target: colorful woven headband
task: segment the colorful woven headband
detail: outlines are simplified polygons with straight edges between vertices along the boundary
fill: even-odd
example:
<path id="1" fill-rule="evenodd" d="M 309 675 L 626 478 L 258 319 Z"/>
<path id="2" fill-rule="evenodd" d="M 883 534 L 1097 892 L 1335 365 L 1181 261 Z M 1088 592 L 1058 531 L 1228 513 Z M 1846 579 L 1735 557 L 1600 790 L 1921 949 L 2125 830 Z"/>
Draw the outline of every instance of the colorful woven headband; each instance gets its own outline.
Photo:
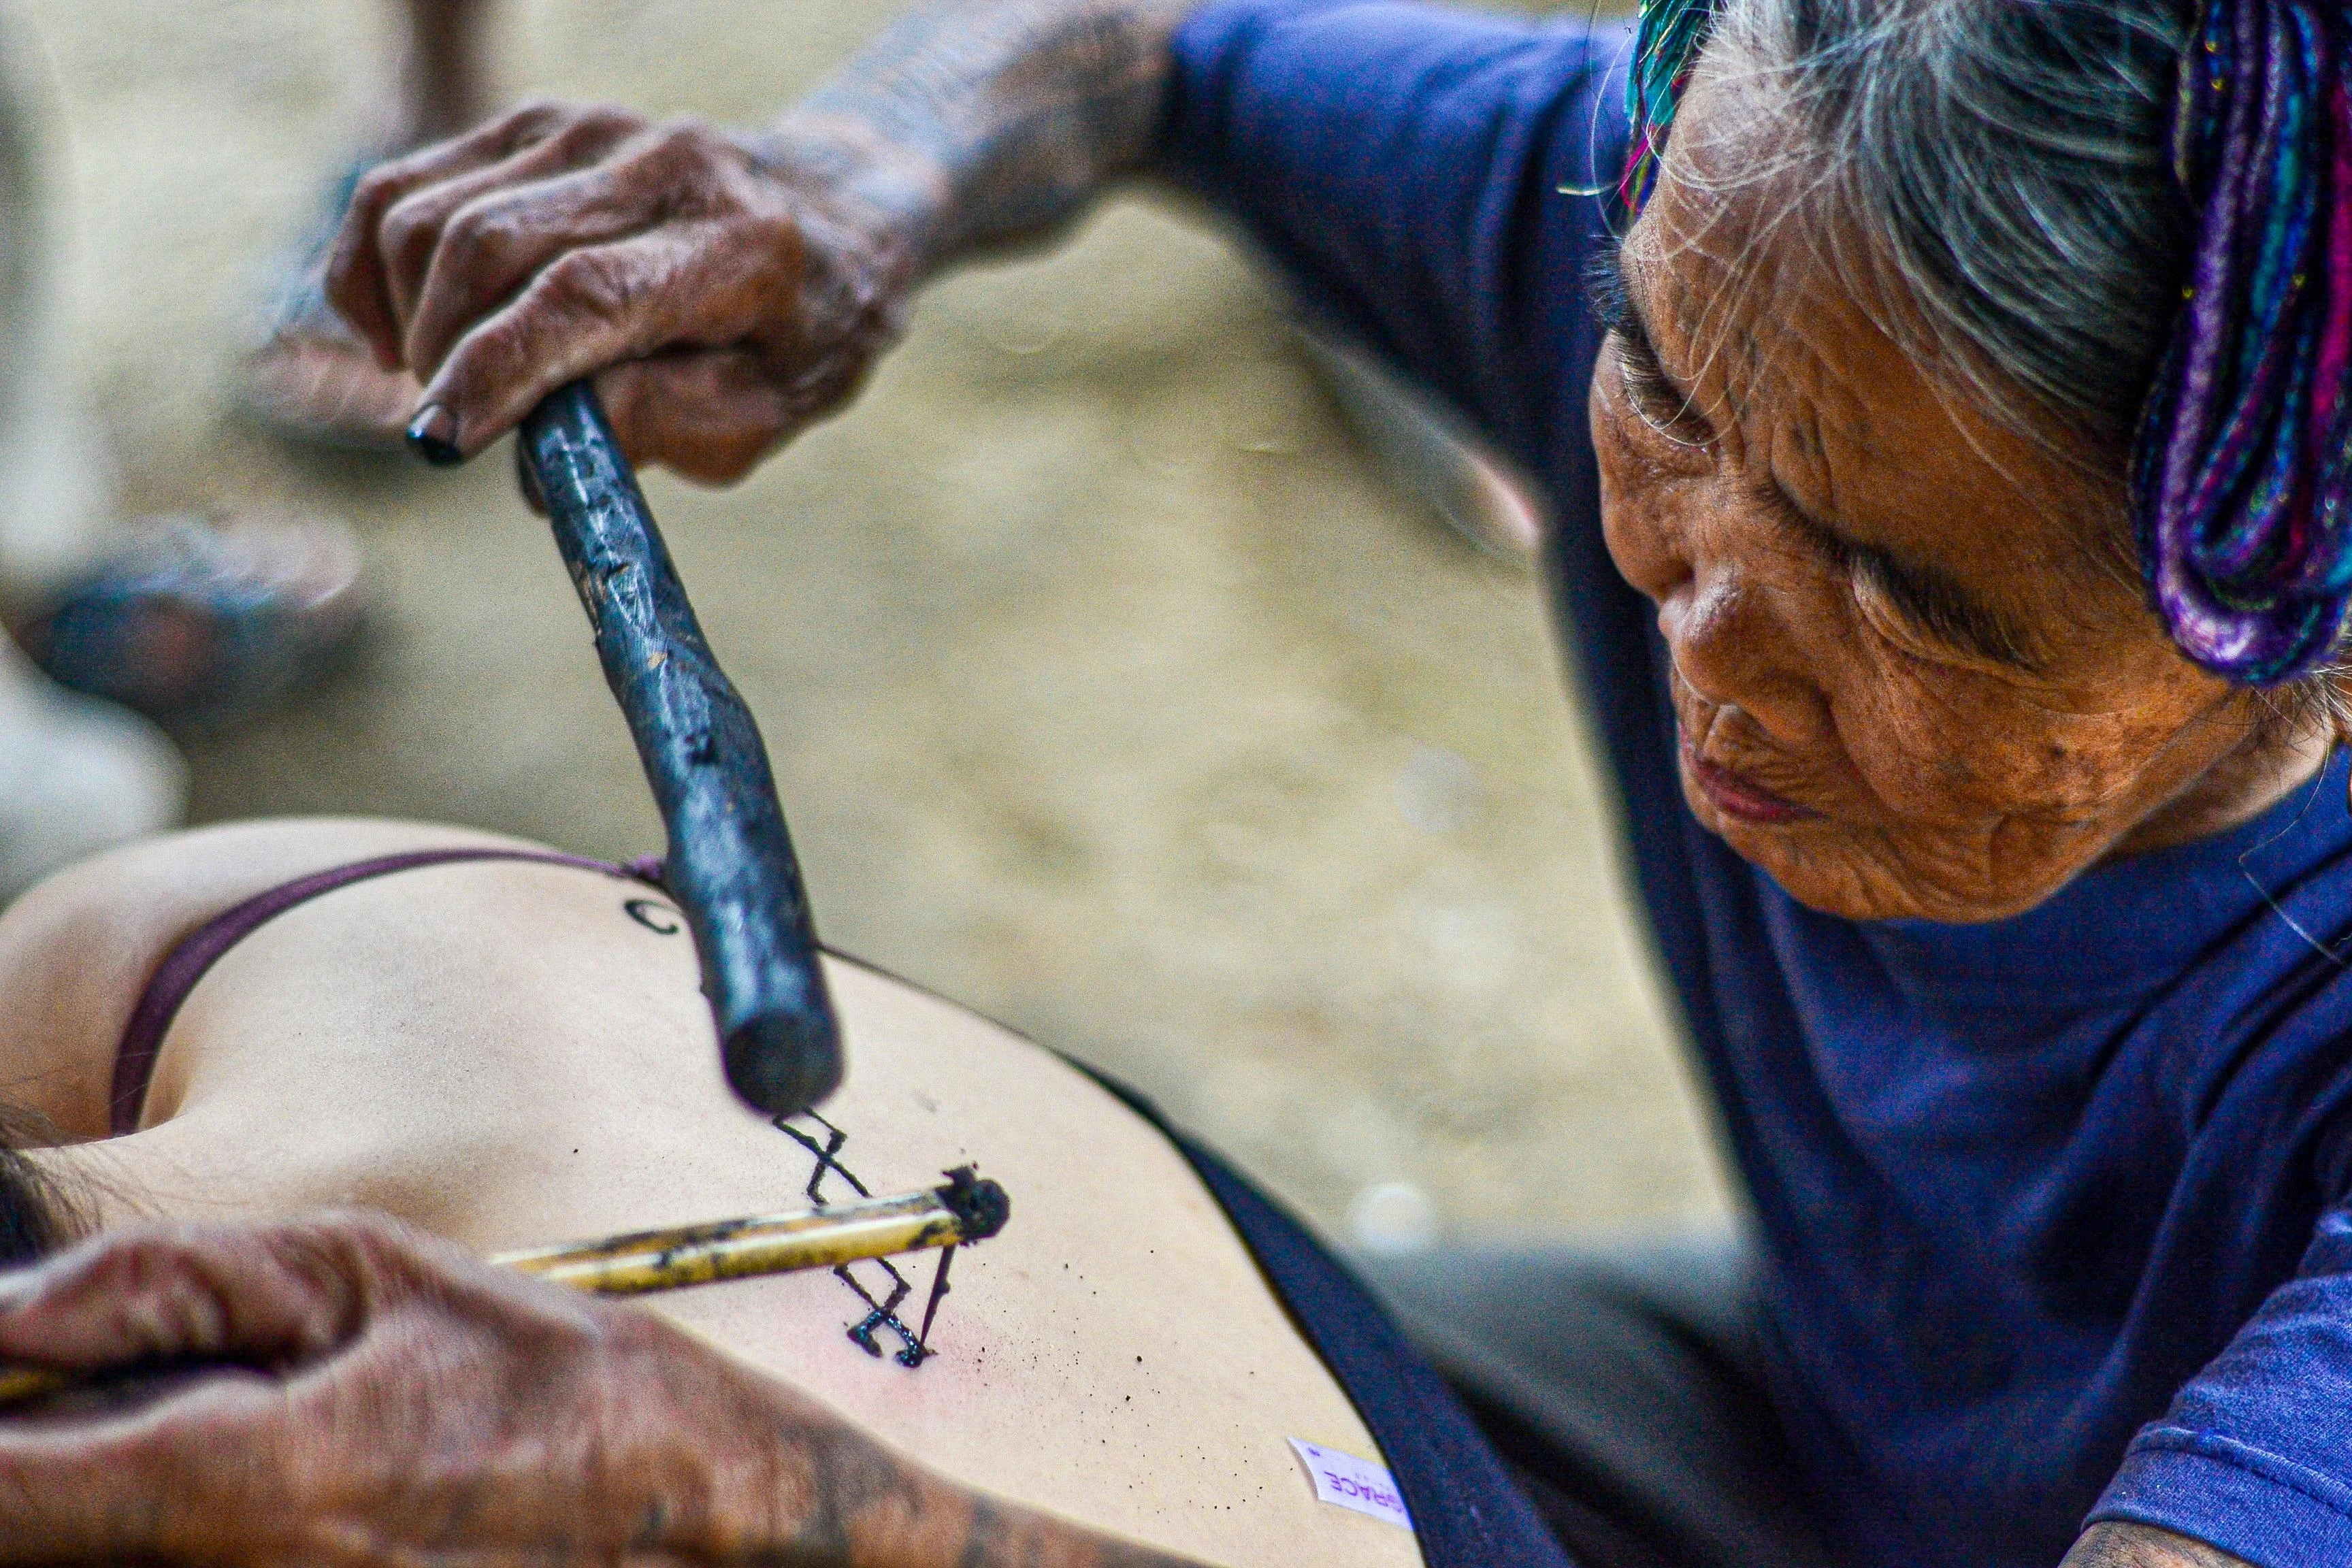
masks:
<path id="1" fill-rule="evenodd" d="M 1717 0 L 1642 0 L 1634 52 L 1627 80 L 1627 109 L 1631 128 L 1628 157 L 1618 192 L 1619 208 L 1626 222 L 1637 216 L 1654 187 L 1667 136 L 1703 43 L 1714 19 Z"/>
<path id="2" fill-rule="evenodd" d="M 2139 428 L 2132 486 L 2140 554 L 2155 605 L 2179 645 L 2198 663 L 2242 684 L 2269 687 L 2309 673 L 2331 659 L 2352 595 L 2352 94 L 2347 94 L 2347 18 L 2338 0 L 2210 0 L 2183 62 L 2174 129 L 2174 170 L 2195 216 L 2196 239 L 2187 296 Z"/>
<path id="3" fill-rule="evenodd" d="M 2130 475 L 2138 552 L 2152 604 L 2182 651 L 2201 666 L 2245 686 L 2278 686 L 2329 663 L 2352 602 L 2352 18 L 2342 0 L 2207 0 L 2181 63 L 2172 128 L 2173 166 L 2196 229 L 2188 290 L 2141 419 Z M 1627 92 L 1633 139 L 1619 195 L 1627 222 L 1653 192 L 1668 131 L 1718 0 L 1644 0 Z"/>

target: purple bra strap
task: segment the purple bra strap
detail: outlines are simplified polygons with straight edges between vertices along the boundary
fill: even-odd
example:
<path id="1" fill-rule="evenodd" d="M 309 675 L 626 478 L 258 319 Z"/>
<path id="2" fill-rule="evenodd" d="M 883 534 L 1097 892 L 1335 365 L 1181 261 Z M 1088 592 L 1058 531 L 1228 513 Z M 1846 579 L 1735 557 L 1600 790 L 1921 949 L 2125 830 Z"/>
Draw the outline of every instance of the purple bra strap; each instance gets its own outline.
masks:
<path id="1" fill-rule="evenodd" d="M 115 1058 L 110 1105 L 112 1136 L 124 1136 L 136 1131 L 162 1043 L 177 1012 L 201 978 L 230 949 L 272 918 L 321 895 L 379 876 L 435 865 L 480 860 L 520 860 L 574 867 L 651 882 L 659 879 L 658 860 L 634 862 L 627 867 L 547 851 L 482 847 L 419 851 L 369 859 L 323 870 L 272 888 L 215 916 L 175 944 L 151 976 L 125 1028 Z"/>

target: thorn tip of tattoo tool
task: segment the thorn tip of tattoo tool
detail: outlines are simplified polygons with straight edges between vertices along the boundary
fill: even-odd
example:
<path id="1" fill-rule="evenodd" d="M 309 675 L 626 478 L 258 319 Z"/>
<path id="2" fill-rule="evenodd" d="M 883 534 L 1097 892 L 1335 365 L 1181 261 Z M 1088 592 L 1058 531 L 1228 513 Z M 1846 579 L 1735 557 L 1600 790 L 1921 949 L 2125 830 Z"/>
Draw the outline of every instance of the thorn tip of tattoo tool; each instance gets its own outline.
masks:
<path id="1" fill-rule="evenodd" d="M 723 1280 L 843 1266 L 858 1260 L 975 1244 L 998 1235 L 1010 1217 L 1010 1199 L 1002 1185 L 964 1166 L 945 1173 L 948 1182 L 937 1187 L 797 1211 L 655 1229 L 496 1255 L 486 1261 L 589 1293 L 614 1295 L 659 1292 Z M 0 1365 L 0 1409 L 35 1400 L 87 1381 L 83 1374 L 52 1368 Z"/>

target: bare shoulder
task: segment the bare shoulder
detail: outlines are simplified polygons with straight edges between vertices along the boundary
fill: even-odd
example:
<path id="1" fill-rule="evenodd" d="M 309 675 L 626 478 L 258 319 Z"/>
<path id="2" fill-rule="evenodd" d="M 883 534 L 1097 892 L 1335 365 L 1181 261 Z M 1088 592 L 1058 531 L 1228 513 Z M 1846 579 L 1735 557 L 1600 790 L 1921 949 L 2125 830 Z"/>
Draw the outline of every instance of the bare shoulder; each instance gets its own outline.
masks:
<path id="1" fill-rule="evenodd" d="M 0 1096 L 46 1117 L 71 1137 L 103 1137 L 113 1050 L 147 980 L 172 946 L 215 915 L 272 887 L 342 863 L 414 849 L 476 845 L 520 847 L 519 841 L 467 829 L 394 821 L 319 818 L 238 824 L 162 836 L 95 857 L 49 878 L 0 913 Z"/>
<path id="2" fill-rule="evenodd" d="M 2060 1568 L 2252 1568 L 2244 1561 L 2199 1541 L 2152 1526 L 2118 1522 L 2102 1522 L 2084 1531 Z"/>

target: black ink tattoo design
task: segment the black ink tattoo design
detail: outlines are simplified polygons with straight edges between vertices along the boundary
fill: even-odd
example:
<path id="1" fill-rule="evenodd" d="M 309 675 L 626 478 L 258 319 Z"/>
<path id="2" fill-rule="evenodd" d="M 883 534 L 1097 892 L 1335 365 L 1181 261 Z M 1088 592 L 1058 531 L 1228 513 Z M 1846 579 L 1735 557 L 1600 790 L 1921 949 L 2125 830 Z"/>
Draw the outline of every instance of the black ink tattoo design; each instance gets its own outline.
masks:
<path id="1" fill-rule="evenodd" d="M 941 1248 L 919 1328 L 910 1329 L 898 1312 L 914 1288 L 898 1268 L 887 1258 L 859 1261 L 880 1272 L 881 1298 L 852 1271 L 856 1265 L 839 1265 L 832 1271 L 866 1307 L 866 1316 L 847 1330 L 849 1339 L 877 1359 L 886 1352 L 877 1335 L 886 1331 L 898 1339 L 900 1348 L 889 1354 L 902 1365 L 914 1370 L 936 1352 L 927 1343 L 941 1300 L 950 1292 L 949 1270 L 956 1247 Z M 870 1189 L 838 1157 L 848 1134 L 813 1110 L 772 1119 L 772 1125 L 808 1151 L 817 1162 L 803 1190 L 810 1202 L 821 1205 L 826 1202 L 824 1184 L 828 1176 L 837 1176 L 860 1197 L 871 1197 Z M 624 910 L 635 922 L 660 935 L 673 935 L 684 928 L 679 910 L 656 899 L 633 898 L 624 902 Z M 796 1121 L 814 1123 L 814 1132 L 791 1124 Z"/>
<path id="2" fill-rule="evenodd" d="M 623 906 L 625 913 L 635 921 L 651 931 L 664 935 L 675 935 L 682 929 L 679 913 L 677 910 L 656 900 L 637 898 L 626 900 Z"/>
<path id="3" fill-rule="evenodd" d="M 852 1270 L 857 1265 L 840 1265 L 832 1271 L 866 1306 L 866 1316 L 847 1330 L 847 1336 L 868 1354 L 878 1358 L 887 1353 L 876 1336 L 886 1330 L 901 1342 L 892 1358 L 912 1371 L 936 1352 L 927 1343 L 941 1299 L 950 1292 L 949 1269 L 956 1247 L 942 1248 L 919 1328 L 910 1330 L 897 1312 L 914 1287 L 888 1258 L 863 1260 L 880 1272 L 885 1293 L 880 1300 Z M 824 1205 L 824 1184 L 828 1175 L 836 1175 L 860 1197 L 871 1197 L 870 1189 L 838 1159 L 848 1135 L 813 1110 L 773 1119 L 772 1124 L 814 1156 L 816 1163 L 804 1189 L 811 1203 Z M 818 1131 L 805 1131 L 795 1122 L 812 1122 Z"/>

